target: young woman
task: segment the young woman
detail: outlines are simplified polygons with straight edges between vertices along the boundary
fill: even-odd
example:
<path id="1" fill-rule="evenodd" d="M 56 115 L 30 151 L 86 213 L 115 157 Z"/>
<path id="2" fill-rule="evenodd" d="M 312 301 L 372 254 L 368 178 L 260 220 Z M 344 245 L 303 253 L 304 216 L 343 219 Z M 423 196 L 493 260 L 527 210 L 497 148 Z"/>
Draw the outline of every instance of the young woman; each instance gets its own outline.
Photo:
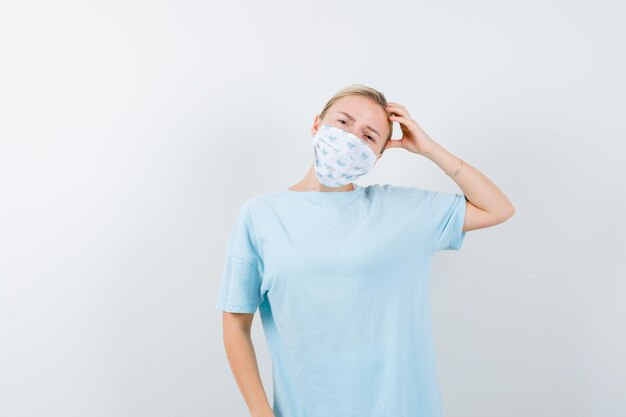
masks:
<path id="1" fill-rule="evenodd" d="M 431 326 L 430 276 L 432 256 L 439 250 L 460 250 L 466 231 L 500 224 L 513 215 L 513 205 L 493 183 L 472 166 L 453 155 L 428 136 L 400 104 L 387 102 L 383 94 L 359 83 L 339 91 L 316 117 L 312 129 L 314 162 L 301 182 L 275 193 L 251 197 L 243 203 L 231 233 L 216 308 L 223 311 L 223 339 L 230 367 L 252 417 L 441 417 L 442 411 Z M 419 188 L 384 185 L 359 186 L 351 181 L 370 171 L 386 149 L 396 147 L 430 159 L 455 181 L 464 194 L 443 193 Z M 249 329 L 258 307 L 272 360 L 273 402 L 271 408 L 260 378 Z M 402 140 L 390 140 L 394 121 L 401 123 Z"/>

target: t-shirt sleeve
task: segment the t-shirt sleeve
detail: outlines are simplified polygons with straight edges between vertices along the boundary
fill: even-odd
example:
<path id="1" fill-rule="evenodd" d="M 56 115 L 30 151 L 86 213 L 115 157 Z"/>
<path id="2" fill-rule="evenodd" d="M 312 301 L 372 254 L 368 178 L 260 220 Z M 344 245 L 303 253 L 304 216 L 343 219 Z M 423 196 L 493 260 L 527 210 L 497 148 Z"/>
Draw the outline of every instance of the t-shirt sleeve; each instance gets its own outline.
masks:
<path id="1" fill-rule="evenodd" d="M 262 260 L 259 255 L 249 204 L 247 202 L 242 205 L 237 215 L 229 237 L 227 253 L 220 282 L 216 308 L 228 312 L 254 313 L 264 298 L 261 288 L 262 284 Z"/>
<path id="2" fill-rule="evenodd" d="M 432 238 L 434 252 L 442 250 L 459 250 L 462 245 L 466 232 L 462 231 L 465 217 L 466 207 L 466 200 L 464 194 L 452 193 L 446 193 L 435 191 L 430 191 L 430 205 L 431 209 L 433 233 Z"/>

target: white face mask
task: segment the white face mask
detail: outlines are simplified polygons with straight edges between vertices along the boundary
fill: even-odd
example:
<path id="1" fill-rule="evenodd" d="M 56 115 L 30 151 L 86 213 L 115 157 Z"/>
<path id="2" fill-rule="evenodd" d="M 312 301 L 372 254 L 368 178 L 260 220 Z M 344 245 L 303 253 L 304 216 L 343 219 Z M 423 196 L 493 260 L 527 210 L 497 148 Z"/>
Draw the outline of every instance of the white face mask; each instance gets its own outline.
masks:
<path id="1" fill-rule="evenodd" d="M 315 161 L 314 163 L 318 180 L 326 187 L 337 188 L 348 184 L 358 177 L 370 171 L 374 166 L 377 156 L 373 150 L 360 138 L 344 130 L 328 125 L 322 124 L 313 139 Z"/>

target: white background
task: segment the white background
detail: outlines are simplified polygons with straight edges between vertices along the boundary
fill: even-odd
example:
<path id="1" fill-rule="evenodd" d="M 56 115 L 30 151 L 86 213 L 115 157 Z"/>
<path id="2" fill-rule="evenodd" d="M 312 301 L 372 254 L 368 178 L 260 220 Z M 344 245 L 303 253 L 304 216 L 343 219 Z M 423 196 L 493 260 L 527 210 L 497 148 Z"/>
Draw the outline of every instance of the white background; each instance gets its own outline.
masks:
<path id="1" fill-rule="evenodd" d="M 432 138 L 490 178 L 514 203 L 516 214 L 497 227 L 468 232 L 462 250 L 437 254 L 432 279 L 437 357 L 446 417 L 622 417 L 626 415 L 625 198 L 626 157 L 625 6 L 619 1 L 439 1 L 435 2 L 139 1 L 6 1 L 0 2 L 0 415 L 10 417 L 145 417 L 245 416 L 248 412 L 228 366 L 221 337 L 221 314 L 214 306 L 230 228 L 241 202 L 254 195 L 282 190 L 301 180 L 311 164 L 311 125 L 327 99 L 344 86 L 358 82 L 381 90 L 390 101 L 401 103 Z M 358 184 L 387 183 L 451 192 L 462 192 L 434 163 L 417 155 L 394 148 Z M 258 312 L 253 324 L 253 336 L 267 394 L 271 398 L 271 366 Z"/>

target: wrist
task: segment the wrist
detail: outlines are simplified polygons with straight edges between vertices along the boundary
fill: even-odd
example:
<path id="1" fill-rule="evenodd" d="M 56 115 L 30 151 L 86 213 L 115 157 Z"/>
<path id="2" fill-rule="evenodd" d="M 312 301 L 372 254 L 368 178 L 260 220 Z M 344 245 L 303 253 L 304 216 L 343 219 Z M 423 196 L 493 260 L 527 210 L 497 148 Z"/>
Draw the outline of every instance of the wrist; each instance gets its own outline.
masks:
<path id="1" fill-rule="evenodd" d="M 433 141 L 432 145 L 426 151 L 422 153 L 422 156 L 432 160 L 432 159 L 442 147 L 439 143 Z"/>

